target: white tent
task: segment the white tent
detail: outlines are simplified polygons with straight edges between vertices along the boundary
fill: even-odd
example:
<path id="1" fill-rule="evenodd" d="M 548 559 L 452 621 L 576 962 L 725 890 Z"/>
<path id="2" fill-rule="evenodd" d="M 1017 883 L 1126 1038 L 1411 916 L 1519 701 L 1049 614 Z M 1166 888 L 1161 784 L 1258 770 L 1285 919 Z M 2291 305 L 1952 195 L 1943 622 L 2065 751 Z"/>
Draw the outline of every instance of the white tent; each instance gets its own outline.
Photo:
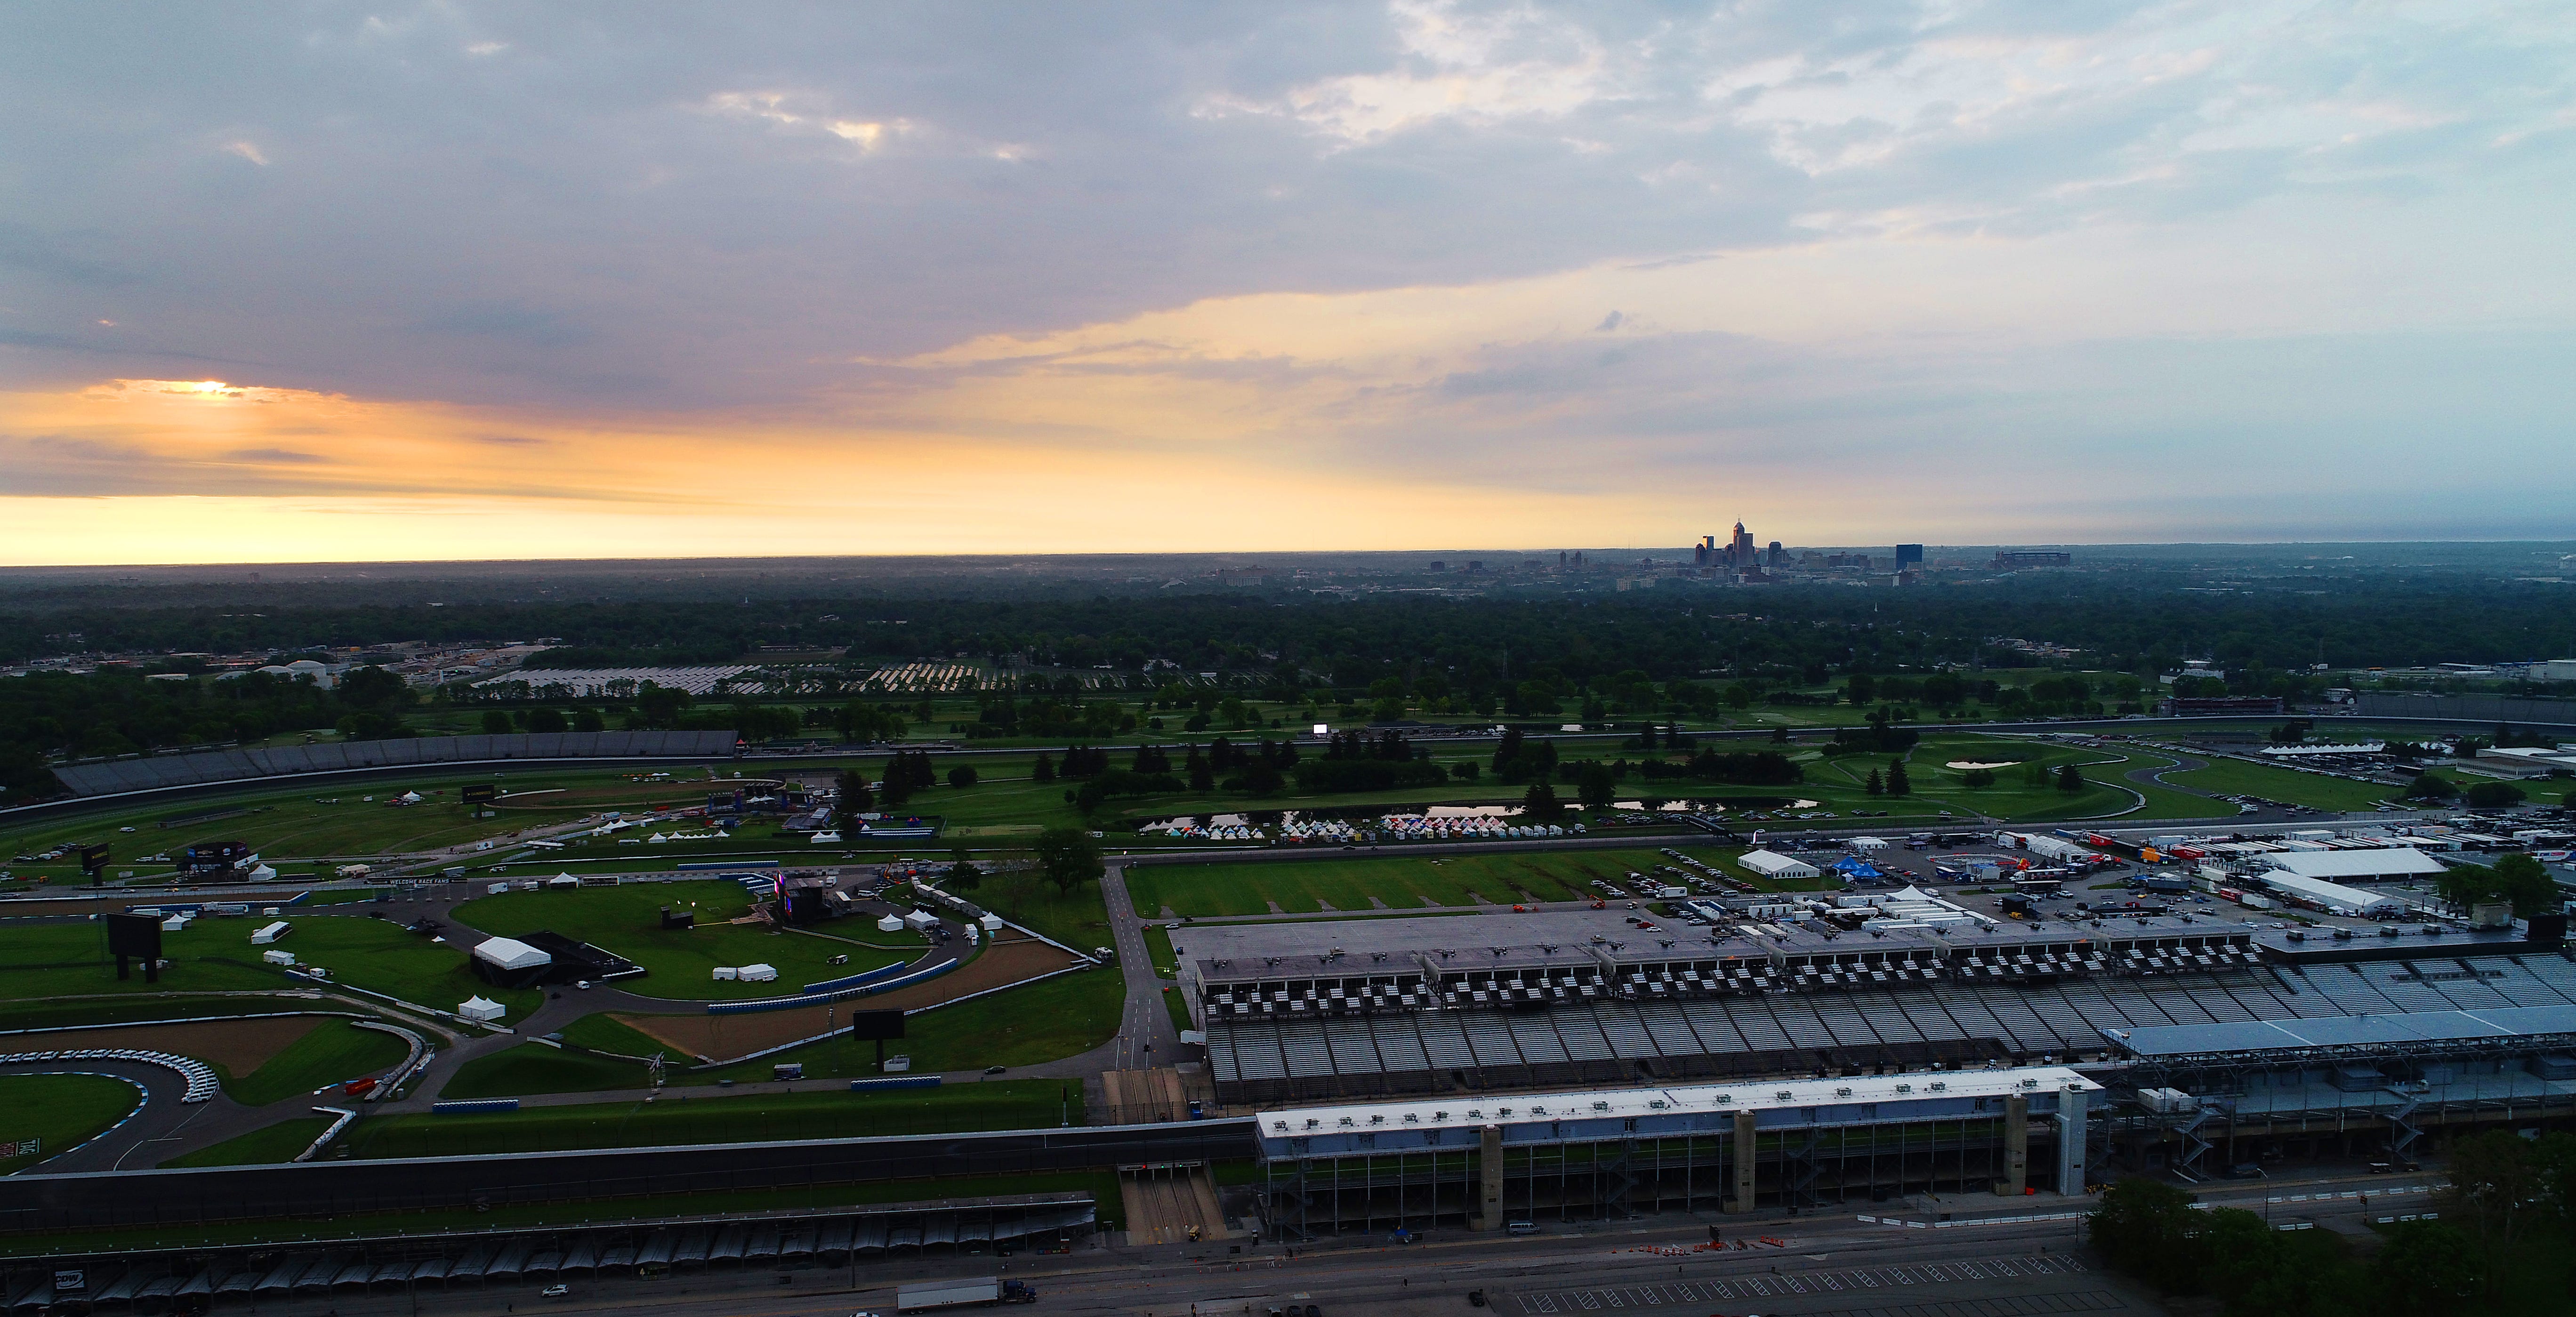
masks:
<path id="1" fill-rule="evenodd" d="M 548 886 L 558 888 L 579 887 L 580 879 L 564 871 L 548 881 Z"/>
<path id="2" fill-rule="evenodd" d="M 818 845 L 830 845 L 841 844 L 843 840 L 842 835 L 837 831 L 817 831 L 811 835 L 810 843 Z"/>
<path id="3" fill-rule="evenodd" d="M 877 921 L 877 928 L 884 932 L 900 932 L 906 925 L 901 917 L 892 914 L 888 914 Z"/>
<path id="4" fill-rule="evenodd" d="M 2320 852 L 2268 853 L 2259 858 L 2272 868 L 2304 878 L 2332 882 L 2344 880 L 2379 881 L 2405 880 L 2437 875 L 2446 871 L 2443 864 L 2413 847 L 2386 848 Z"/>
<path id="5" fill-rule="evenodd" d="M 2317 905 L 2331 912 L 2362 916 L 2403 914 L 2406 903 L 2395 896 L 2302 876 L 2284 869 L 2273 869 L 2260 876 L 2276 892 Z"/>
<path id="6" fill-rule="evenodd" d="M 1821 877 L 1820 869 L 1791 857 L 1766 850 L 1754 850 L 1746 853 L 1737 861 L 1739 865 L 1763 877 L 1775 879 L 1809 879 Z"/>
<path id="7" fill-rule="evenodd" d="M 645 838 L 646 844 L 655 845 L 668 844 L 670 838 L 662 833 L 656 832 Z"/>
<path id="8" fill-rule="evenodd" d="M 411 805 L 421 803 L 423 799 L 417 792 L 407 792 L 396 798 L 398 804 Z"/>
<path id="9" fill-rule="evenodd" d="M 997 914 L 987 912 L 981 916 L 979 921 L 984 929 L 989 932 L 997 932 L 1001 930 L 1005 921 Z"/>
<path id="10" fill-rule="evenodd" d="M 1875 853 L 1888 849 L 1890 844 L 1886 839 L 1873 836 L 1861 836 L 1848 839 L 1845 843 L 1846 848 L 1857 853 Z"/>
<path id="11" fill-rule="evenodd" d="M 470 1021 L 492 1023 L 500 1021 L 506 1014 L 506 1007 L 498 1002 L 477 995 L 458 1005 L 456 1014 Z"/>
<path id="12" fill-rule="evenodd" d="M 494 937 L 477 944 L 472 952 L 474 957 L 505 971 L 522 971 L 541 967 L 552 964 L 551 954 L 528 944 L 505 937 Z"/>

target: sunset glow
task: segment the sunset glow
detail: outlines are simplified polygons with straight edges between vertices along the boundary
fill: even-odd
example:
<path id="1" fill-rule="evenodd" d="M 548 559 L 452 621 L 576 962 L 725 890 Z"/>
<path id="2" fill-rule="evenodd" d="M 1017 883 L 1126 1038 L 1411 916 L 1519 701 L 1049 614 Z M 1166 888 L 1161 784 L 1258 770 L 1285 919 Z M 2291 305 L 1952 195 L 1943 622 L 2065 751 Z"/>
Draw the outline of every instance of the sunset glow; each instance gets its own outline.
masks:
<path id="1" fill-rule="evenodd" d="M 1647 30 L 1620 16 L 1404 2 L 1319 29 L 1290 14 L 1237 14 L 1185 36 L 1142 16 L 1032 19 L 1001 46 L 961 18 L 890 43 L 858 14 L 588 28 L 543 12 L 459 6 L 181 21 L 132 47 L 67 31 L 3 55 L 16 169 L 0 221 L 0 563 L 763 552 L 820 553 L 1686 543 L 1741 516 L 1792 542 L 2555 536 L 2576 498 L 2576 466 L 2562 461 L 2576 290 L 2564 84 L 2576 37 L 2504 6 L 2364 17 L 2292 6 L 2000 18 L 1937 7 L 1877 26 L 1711 12 Z M 166 55 L 219 37 L 243 76 L 166 77 Z M 2432 452 L 2466 451 L 2525 473 L 2501 491 Z"/>

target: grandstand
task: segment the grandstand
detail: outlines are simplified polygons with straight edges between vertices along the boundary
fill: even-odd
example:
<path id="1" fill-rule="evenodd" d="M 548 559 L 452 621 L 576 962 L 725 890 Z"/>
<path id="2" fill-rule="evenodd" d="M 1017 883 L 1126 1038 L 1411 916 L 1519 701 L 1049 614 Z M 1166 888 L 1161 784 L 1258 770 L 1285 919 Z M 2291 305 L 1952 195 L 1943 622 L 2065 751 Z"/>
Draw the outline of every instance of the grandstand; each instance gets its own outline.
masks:
<path id="1" fill-rule="evenodd" d="M 1176 931 L 1183 989 L 1203 1029 L 1219 1100 L 1261 1112 L 1266 1182 L 1292 1233 L 1481 1220 L 1499 1192 L 1514 1219 L 1826 1204 L 1923 1191 L 1980 1192 L 1989 1184 L 2079 1189 L 2084 1166 L 2204 1177 L 2257 1157 L 2341 1155 L 2405 1159 L 2441 1131 L 2500 1122 L 2523 1126 L 2576 1113 L 2576 970 L 2560 916 L 2495 930 L 2389 924 L 2293 928 L 2214 921 L 2207 913 L 2096 913 L 2055 920 L 1996 922 L 1919 892 L 1807 899 L 1794 922 L 1778 904 L 1694 902 L 1711 927 L 1668 927 L 1609 912 L 1192 926 Z M 2099 1090 L 2091 1106 L 2010 1105 L 1997 1077 L 2038 1075 L 2053 1094 L 2062 1069 Z M 1897 1084 L 1988 1099 L 1969 1106 L 1848 1097 Z M 1759 1109 L 1764 1138 L 1724 1121 Z M 1643 1103 L 1623 1124 L 1587 1126 Z M 1850 1100 L 1819 1101 L 1817 1083 Z"/>
<path id="2" fill-rule="evenodd" d="M 362 741 L 140 757 L 59 767 L 53 773 L 74 796 L 89 797 L 245 780 L 375 769 L 520 760 L 731 757 L 738 739 L 733 731 L 623 731 L 460 736 Z"/>

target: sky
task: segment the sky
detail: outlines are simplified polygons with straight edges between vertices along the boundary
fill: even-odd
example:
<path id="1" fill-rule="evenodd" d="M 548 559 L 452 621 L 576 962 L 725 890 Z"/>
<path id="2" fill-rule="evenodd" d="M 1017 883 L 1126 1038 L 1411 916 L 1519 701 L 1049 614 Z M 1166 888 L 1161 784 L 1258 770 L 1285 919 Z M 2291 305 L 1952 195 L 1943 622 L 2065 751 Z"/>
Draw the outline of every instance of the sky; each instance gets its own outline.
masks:
<path id="1" fill-rule="evenodd" d="M 2576 11 L 2557 3 L 2110 3 L 2082 0 L 1661 4 L 333 4 L 27 6 L 0 8 L 0 564 L 1681 545 L 1737 522 L 1789 545 L 2576 538 Z"/>

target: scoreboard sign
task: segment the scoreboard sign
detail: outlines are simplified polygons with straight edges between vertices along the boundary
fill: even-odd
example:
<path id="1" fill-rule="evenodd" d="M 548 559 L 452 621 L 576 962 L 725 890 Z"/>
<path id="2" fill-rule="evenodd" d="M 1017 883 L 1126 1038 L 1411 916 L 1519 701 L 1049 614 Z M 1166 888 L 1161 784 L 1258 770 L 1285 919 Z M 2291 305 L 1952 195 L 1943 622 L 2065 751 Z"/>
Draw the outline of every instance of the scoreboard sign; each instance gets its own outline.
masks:
<path id="1" fill-rule="evenodd" d="M 462 802 L 471 805 L 487 804 L 496 801 L 499 793 L 497 785 L 489 784 L 464 785 L 460 793 Z"/>
<path id="2" fill-rule="evenodd" d="M 104 843 L 84 845 L 80 847 L 78 853 L 83 872 L 89 875 L 95 876 L 105 869 L 110 861 L 110 847 Z"/>
<path id="3" fill-rule="evenodd" d="M 852 1011 L 849 1037 L 859 1040 L 893 1040 L 905 1038 L 905 1012 L 898 1010 Z"/>

